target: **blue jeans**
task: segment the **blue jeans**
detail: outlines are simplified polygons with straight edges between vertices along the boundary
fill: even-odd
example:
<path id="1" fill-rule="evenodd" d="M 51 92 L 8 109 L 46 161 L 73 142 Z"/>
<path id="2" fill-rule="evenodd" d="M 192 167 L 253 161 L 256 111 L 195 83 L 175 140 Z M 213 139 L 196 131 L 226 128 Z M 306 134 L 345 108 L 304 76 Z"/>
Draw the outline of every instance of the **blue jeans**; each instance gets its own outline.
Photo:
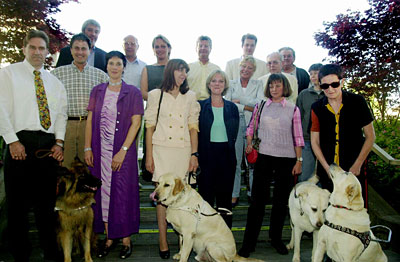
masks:
<path id="1" fill-rule="evenodd" d="M 237 162 L 236 168 L 234 185 L 232 194 L 232 198 L 237 198 L 240 196 L 241 184 L 241 177 L 242 171 L 241 166 L 243 155 L 247 146 L 246 134 L 247 126 L 244 117 L 240 117 L 240 122 L 238 134 L 235 145 L 235 150 Z M 251 191 L 253 179 L 253 171 L 254 169 L 249 167 L 249 179 L 250 191 L 247 192 L 247 196 L 251 196 Z M 249 166 L 247 162 L 247 159 L 245 159 L 247 166 Z"/>
<path id="2" fill-rule="evenodd" d="M 247 128 L 244 117 L 240 117 L 240 123 L 237 137 L 235 145 L 235 150 L 237 162 L 235 176 L 234 185 L 232 194 L 232 198 L 236 198 L 240 196 L 241 182 L 241 176 L 242 172 L 241 167 L 242 159 L 244 151 L 247 145 L 246 138 L 246 130 Z"/>
<path id="3" fill-rule="evenodd" d="M 302 173 L 298 178 L 298 182 L 301 182 L 306 181 L 313 175 L 315 168 L 316 163 L 316 159 L 314 154 L 312 150 L 311 143 L 310 141 L 304 141 L 305 143 L 304 147 L 302 150 L 302 156 L 303 160 L 302 167 Z"/>

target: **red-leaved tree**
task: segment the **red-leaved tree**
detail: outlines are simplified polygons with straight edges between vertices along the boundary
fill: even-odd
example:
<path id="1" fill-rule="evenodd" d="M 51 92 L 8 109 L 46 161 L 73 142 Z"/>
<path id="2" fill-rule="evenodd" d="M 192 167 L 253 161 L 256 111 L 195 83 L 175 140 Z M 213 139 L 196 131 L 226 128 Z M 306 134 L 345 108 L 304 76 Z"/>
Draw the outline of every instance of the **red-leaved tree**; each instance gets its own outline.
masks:
<path id="1" fill-rule="evenodd" d="M 0 0 L 0 64 L 18 62 L 23 60 L 24 56 L 22 52 L 23 39 L 28 31 L 32 29 L 37 29 L 45 31 L 48 35 L 50 39 L 50 46 L 49 50 L 51 54 L 56 53 L 62 47 L 66 45 L 69 39 L 68 37 L 70 34 L 60 27 L 56 20 L 50 16 L 60 12 L 59 5 L 70 2 L 78 2 L 78 0 Z M 52 61 L 51 56 L 47 60 L 47 65 L 51 65 Z"/>
<path id="2" fill-rule="evenodd" d="M 369 0 L 370 8 L 362 13 L 360 12 L 349 11 L 345 14 L 338 14 L 334 22 L 324 22 L 325 30 L 318 32 L 314 35 L 317 45 L 321 46 L 329 50 L 330 62 L 334 62 L 339 64 L 344 68 L 346 77 L 350 80 L 348 88 L 365 96 L 366 98 L 377 112 L 376 116 L 384 120 L 387 115 L 389 109 L 398 112 L 399 108 L 400 66 L 400 0 Z"/>

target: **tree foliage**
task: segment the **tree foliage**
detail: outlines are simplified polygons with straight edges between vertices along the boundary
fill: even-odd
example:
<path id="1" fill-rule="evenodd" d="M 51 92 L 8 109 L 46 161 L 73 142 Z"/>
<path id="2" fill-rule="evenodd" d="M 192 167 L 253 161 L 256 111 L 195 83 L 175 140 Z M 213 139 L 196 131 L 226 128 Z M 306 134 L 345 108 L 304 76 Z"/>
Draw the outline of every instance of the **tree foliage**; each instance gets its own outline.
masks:
<path id="1" fill-rule="evenodd" d="M 378 117 L 384 120 L 388 109 L 395 110 L 399 110 L 400 62 L 400 0 L 369 0 L 369 9 L 363 12 L 348 11 L 346 14 L 339 14 L 334 22 L 324 22 L 325 30 L 318 32 L 314 35 L 317 45 L 321 46 L 329 50 L 330 62 L 334 62 L 339 64 L 344 68 L 346 77 L 350 80 L 348 87 L 358 93 L 364 95 L 369 102 L 378 110 Z"/>
<path id="2" fill-rule="evenodd" d="M 50 39 L 50 44 L 49 51 L 52 54 L 60 50 L 60 47 L 67 45 L 69 33 L 62 29 L 54 18 L 50 17 L 59 12 L 60 12 L 59 5 L 70 2 L 78 2 L 78 0 L 0 0 L 0 64 L 7 63 L 12 63 L 21 61 L 25 58 L 22 52 L 23 39 L 28 31 L 32 29 L 37 29 L 45 31 L 48 35 Z M 49 57 L 46 63 L 51 64 L 51 57 Z"/>

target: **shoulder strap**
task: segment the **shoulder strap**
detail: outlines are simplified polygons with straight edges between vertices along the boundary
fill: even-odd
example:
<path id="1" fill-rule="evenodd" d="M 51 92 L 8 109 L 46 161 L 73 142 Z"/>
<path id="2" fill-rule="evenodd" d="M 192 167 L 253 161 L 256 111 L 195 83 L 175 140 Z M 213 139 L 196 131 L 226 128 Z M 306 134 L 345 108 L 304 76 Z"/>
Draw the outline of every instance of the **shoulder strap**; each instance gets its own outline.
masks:
<path id="1" fill-rule="evenodd" d="M 262 100 L 259 105 L 257 109 L 257 110 L 254 121 L 254 137 L 258 137 L 258 128 L 260 120 L 260 117 L 264 106 L 266 102 L 265 100 Z"/>
<path id="2" fill-rule="evenodd" d="M 156 122 L 155 126 L 157 126 L 159 116 L 160 108 L 163 96 L 163 92 L 164 94 L 163 90 L 160 90 L 161 92 L 158 105 L 158 109 L 157 113 Z"/>

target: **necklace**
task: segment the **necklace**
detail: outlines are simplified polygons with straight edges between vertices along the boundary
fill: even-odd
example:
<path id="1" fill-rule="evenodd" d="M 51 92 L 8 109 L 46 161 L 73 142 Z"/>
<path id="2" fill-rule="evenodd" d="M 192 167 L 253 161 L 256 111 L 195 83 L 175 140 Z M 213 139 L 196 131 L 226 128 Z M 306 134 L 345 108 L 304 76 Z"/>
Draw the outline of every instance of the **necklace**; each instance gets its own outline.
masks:
<path id="1" fill-rule="evenodd" d="M 121 80 L 118 82 L 114 83 L 110 81 L 109 80 L 109 85 L 112 86 L 117 86 L 121 84 L 122 82 L 122 80 Z"/>

